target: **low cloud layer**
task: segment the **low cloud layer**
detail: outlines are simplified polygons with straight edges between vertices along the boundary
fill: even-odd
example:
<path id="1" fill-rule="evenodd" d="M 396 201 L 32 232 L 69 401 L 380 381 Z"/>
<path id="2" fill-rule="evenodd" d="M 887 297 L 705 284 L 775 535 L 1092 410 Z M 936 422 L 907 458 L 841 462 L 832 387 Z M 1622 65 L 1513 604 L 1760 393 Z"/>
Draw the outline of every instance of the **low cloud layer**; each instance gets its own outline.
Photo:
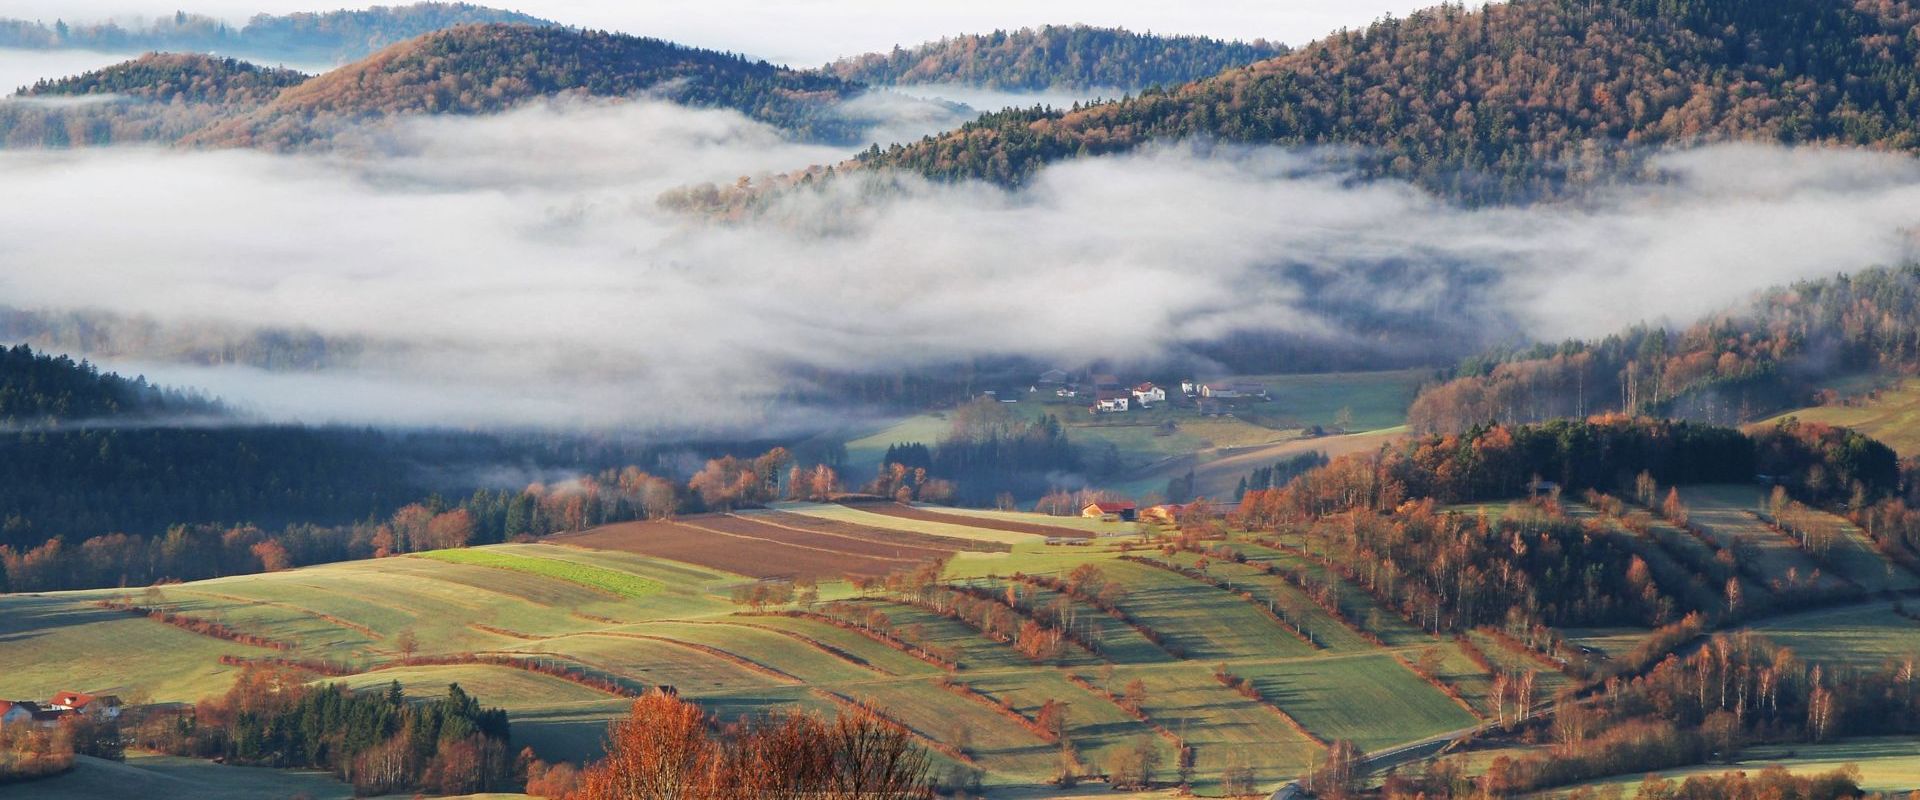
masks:
<path id="1" fill-rule="evenodd" d="M 1172 147 L 1053 166 L 1022 191 L 900 180 L 878 195 L 856 180 L 788 198 L 763 222 L 723 226 L 660 209 L 662 190 L 839 160 L 841 151 L 795 144 L 737 114 L 641 102 L 534 107 L 488 119 L 426 119 L 374 137 L 351 154 L 289 156 L 247 152 L 192 153 L 138 149 L 0 153 L 0 294 L 10 306 L 145 314 L 170 325 L 299 328 L 378 343 L 350 368 L 308 373 L 134 362 L 115 365 L 210 390 L 274 417 L 435 425 L 637 426 L 679 429 L 816 423 L 780 401 L 794 371 L 922 367 L 980 355 L 1015 355 L 1068 365 L 1100 358 L 1145 360 L 1238 331 L 1289 331 L 1340 340 L 1353 335 L 1319 305 L 1328 296 L 1473 320 L 1511 321 L 1536 338 L 1599 334 L 1639 319 L 1686 321 L 1773 284 L 1907 258 L 1920 217 L 1920 165 L 1905 156 L 1729 146 L 1664 156 L 1662 185 L 1617 190 L 1578 208 L 1464 210 L 1400 182 L 1357 182 L 1313 155 L 1270 149 Z M 1401 266 L 1391 285 L 1362 279 L 1383 262 Z M 1468 272 L 1485 285 L 1462 290 Z"/>

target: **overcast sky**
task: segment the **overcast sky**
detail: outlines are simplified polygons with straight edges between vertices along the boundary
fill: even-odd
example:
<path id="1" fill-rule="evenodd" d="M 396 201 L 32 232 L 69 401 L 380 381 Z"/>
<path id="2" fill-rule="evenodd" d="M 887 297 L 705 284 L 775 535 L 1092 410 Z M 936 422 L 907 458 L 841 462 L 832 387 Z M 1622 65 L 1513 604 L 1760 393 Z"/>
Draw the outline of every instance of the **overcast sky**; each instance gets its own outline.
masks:
<path id="1" fill-rule="evenodd" d="M 565 23 L 661 37 L 690 44 L 739 51 L 776 61 L 811 66 L 842 56 L 912 44 L 946 35 L 1050 24 L 1075 23 L 1242 39 L 1263 38 L 1298 44 L 1344 26 L 1360 27 L 1387 13 L 1401 14 L 1435 4 L 1426 0 L 1213 0 L 1189 4 L 1142 0 L 985 0 L 921 2 L 902 0 L 557 0 L 480 0 L 480 4 L 510 8 Z M 339 0 L 8 0 L 0 5 L 0 16 L 72 20 L 168 15 L 179 9 L 241 21 L 254 14 L 321 10 L 339 6 Z"/>

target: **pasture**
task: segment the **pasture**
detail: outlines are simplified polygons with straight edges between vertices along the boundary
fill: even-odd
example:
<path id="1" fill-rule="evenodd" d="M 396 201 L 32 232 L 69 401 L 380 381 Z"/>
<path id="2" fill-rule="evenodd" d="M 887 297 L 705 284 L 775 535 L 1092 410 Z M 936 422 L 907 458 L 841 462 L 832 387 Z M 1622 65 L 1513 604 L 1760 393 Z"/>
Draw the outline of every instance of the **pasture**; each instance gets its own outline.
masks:
<path id="1" fill-rule="evenodd" d="M 1737 771 L 1751 775 L 1768 767 L 1777 765 L 1796 775 L 1824 773 L 1849 765 L 1856 766 L 1860 772 L 1860 787 L 1867 792 L 1901 792 L 1920 787 L 1920 741 L 1903 738 L 1864 738 L 1820 744 L 1768 745 L 1747 748 L 1736 763 L 1695 766 L 1652 773 L 1659 777 L 1679 783 L 1692 776 L 1716 776 Z M 1636 776 L 1616 777 L 1553 791 L 1550 796 L 1563 797 L 1580 788 L 1607 789 L 1616 787 L 1631 796 L 1645 776 Z"/>
<path id="2" fill-rule="evenodd" d="M 96 800 L 103 797 L 191 797 L 203 800 L 252 800 L 303 797 L 312 800 L 348 800 L 356 795 L 351 787 L 322 772 L 229 766 L 202 760 L 153 754 L 129 753 L 124 763 L 80 756 L 72 771 L 56 777 L 24 783 L 0 785 L 0 800 Z"/>
<path id="3" fill-rule="evenodd" d="M 1033 719 L 1048 701 L 1067 704 L 1067 735 L 1084 773 L 1098 773 L 1109 756 L 1149 741 L 1171 771 L 1179 745 L 1194 748 L 1196 791 L 1217 794 L 1223 769 L 1244 764 L 1268 787 L 1299 774 L 1322 755 L 1324 741 L 1346 738 L 1375 751 L 1476 725 L 1494 680 L 1454 639 L 1431 636 L 1305 555 L 1238 536 L 1222 544 L 1246 556 L 1245 564 L 1144 547 L 1135 539 L 1097 539 L 1084 546 L 1048 545 L 1029 529 L 1119 527 L 1033 515 L 945 509 L 890 513 L 841 505 L 783 504 L 781 508 L 603 528 L 531 544 L 489 546 L 135 590 L 0 597 L 0 662 L 11 694 L 34 697 L 62 689 L 108 691 L 158 701 L 190 701 L 226 690 L 237 671 L 221 657 L 325 660 L 352 674 L 314 679 L 372 690 L 397 681 L 413 694 L 435 694 L 454 683 L 510 713 L 517 742 L 552 760 L 594 758 L 605 726 L 629 705 L 619 691 L 666 685 L 727 720 L 785 708 L 831 713 L 849 702 L 870 700 L 937 750 L 940 762 L 970 761 L 994 793 L 1028 797 L 1058 769 L 1062 747 L 1034 730 Z M 1920 627 L 1881 602 L 1777 619 L 1762 630 L 1810 657 L 1873 661 L 1920 646 Z M 942 580 L 1025 619 L 1052 620 L 1070 632 L 1058 655 L 1029 655 L 1015 639 L 948 614 L 918 595 L 852 587 L 842 575 L 879 575 L 951 555 Z M 777 574 L 821 579 L 820 604 L 751 609 L 729 600 L 735 586 Z M 274 648 L 247 645 L 91 604 L 115 596 L 270 640 Z M 1502 671 L 1540 671 L 1544 697 L 1566 680 L 1487 634 L 1468 637 Z M 1046 586 L 1088 563 L 1120 591 L 1076 598 Z M 1320 601 L 1260 565 L 1281 565 L 1331 589 Z M 1248 681 L 1249 693 L 1222 684 L 1216 669 Z M 1420 661 L 1432 665 L 1438 685 L 1413 670 Z M 93 665 L 77 686 L 72 663 Z M 1629 641 L 1632 630 L 1593 633 Z"/>
<path id="4" fill-rule="evenodd" d="M 1753 428 L 1773 425 L 1789 417 L 1807 421 L 1852 428 L 1884 443 L 1904 457 L 1920 455 L 1920 380 L 1908 379 L 1869 395 L 1850 399 L 1847 404 L 1815 406 L 1794 410 L 1748 427 Z"/>

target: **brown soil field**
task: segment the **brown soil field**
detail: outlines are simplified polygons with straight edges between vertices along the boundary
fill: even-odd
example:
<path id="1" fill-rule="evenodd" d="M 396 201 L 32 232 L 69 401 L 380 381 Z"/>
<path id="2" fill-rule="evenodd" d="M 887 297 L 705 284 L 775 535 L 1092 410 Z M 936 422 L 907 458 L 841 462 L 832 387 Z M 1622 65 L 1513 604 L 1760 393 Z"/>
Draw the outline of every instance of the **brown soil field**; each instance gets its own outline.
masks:
<path id="1" fill-rule="evenodd" d="M 751 513 L 751 518 L 779 525 L 876 541 L 891 544 L 900 544 L 934 550 L 948 551 L 965 550 L 985 552 L 1008 552 L 1012 545 L 996 542 L 940 536 L 915 532 L 876 528 L 858 524 L 788 512 L 768 510 Z M 873 510 L 871 506 L 855 506 L 863 510 Z M 965 524 L 974 525 L 974 520 L 968 519 Z M 977 527 L 992 527 L 988 525 L 975 525 Z"/>
<path id="2" fill-rule="evenodd" d="M 874 503 L 849 506 L 866 512 L 917 520 L 969 526 L 979 528 L 1031 534 L 1049 537 L 1092 539 L 1094 534 L 1089 531 L 1009 520 L 996 520 L 978 516 L 945 514 L 928 510 L 924 508 L 896 503 Z"/>
<path id="3" fill-rule="evenodd" d="M 770 532 L 796 534 L 773 526 L 755 524 L 724 516 L 699 516 L 680 522 L 655 521 L 620 523 L 582 532 L 549 537 L 558 543 L 641 554 L 758 578 L 781 577 L 833 578 L 848 575 L 881 575 L 909 567 L 923 559 L 893 556 L 896 549 L 877 545 L 861 548 L 857 542 L 826 536 L 841 547 L 829 548 L 774 539 Z"/>
<path id="4" fill-rule="evenodd" d="M 728 515 L 684 520 L 684 525 L 736 535 L 766 539 L 792 545 L 867 556 L 915 562 L 948 557 L 956 548 L 923 546 L 883 537 L 868 537 L 801 529 L 755 516 Z"/>

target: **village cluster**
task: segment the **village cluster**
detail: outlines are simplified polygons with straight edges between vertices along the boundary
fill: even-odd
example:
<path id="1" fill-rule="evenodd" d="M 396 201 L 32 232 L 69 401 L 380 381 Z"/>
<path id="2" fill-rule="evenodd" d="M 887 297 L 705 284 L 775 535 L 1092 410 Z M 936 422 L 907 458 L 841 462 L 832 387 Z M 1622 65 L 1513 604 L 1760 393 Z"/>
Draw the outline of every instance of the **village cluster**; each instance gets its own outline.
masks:
<path id="1" fill-rule="evenodd" d="M 56 694 L 46 703 L 22 700 L 0 700 L 0 726 L 27 724 L 43 727 L 55 727 L 69 717 L 86 716 L 101 720 L 110 720 L 118 717 L 122 708 L 120 698 L 112 695 L 96 696 L 80 692 L 64 691 Z"/>
<path id="2" fill-rule="evenodd" d="M 1150 381 L 1140 383 L 1129 388 L 1118 376 L 1111 374 L 1093 374 L 1083 382 L 1074 380 L 1065 370 L 1054 369 L 1043 372 L 1029 392 L 1036 394 L 1050 393 L 1055 398 L 1070 401 L 1089 401 L 1088 409 L 1091 414 L 1122 413 L 1137 409 L 1151 409 L 1168 402 L 1169 395 L 1166 389 Z M 1179 396 L 1194 404 L 1204 413 L 1224 401 L 1245 400 L 1264 400 L 1268 398 L 1268 387 L 1257 382 L 1236 380 L 1204 382 L 1187 379 L 1180 382 Z"/>

